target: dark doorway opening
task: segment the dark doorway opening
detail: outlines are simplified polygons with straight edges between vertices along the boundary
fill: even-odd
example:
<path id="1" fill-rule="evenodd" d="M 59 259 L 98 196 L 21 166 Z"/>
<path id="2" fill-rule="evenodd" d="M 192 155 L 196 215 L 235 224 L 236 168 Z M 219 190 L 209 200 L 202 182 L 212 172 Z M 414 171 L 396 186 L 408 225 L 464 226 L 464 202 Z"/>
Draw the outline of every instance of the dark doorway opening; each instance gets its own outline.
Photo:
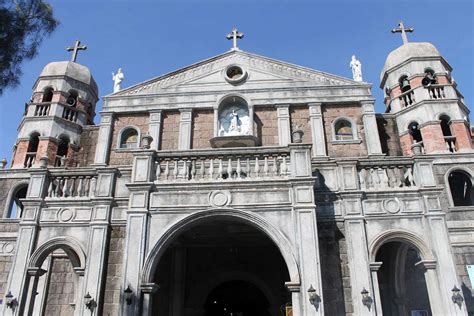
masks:
<path id="1" fill-rule="evenodd" d="M 205 316 L 269 316 L 272 315 L 268 312 L 269 304 L 267 299 L 260 289 L 248 282 L 236 280 L 225 282 L 214 289 L 209 295 L 205 305 Z"/>

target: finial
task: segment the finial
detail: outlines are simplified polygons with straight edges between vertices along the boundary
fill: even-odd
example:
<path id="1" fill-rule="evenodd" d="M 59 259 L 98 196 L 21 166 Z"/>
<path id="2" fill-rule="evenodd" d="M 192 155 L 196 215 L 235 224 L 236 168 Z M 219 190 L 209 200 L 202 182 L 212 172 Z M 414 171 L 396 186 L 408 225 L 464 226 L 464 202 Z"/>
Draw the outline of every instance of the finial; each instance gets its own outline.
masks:
<path id="1" fill-rule="evenodd" d="M 239 50 L 239 48 L 237 46 L 237 39 L 241 39 L 244 37 L 244 33 L 238 31 L 237 28 L 234 27 L 231 33 L 230 33 L 225 37 L 229 40 L 233 39 L 233 46 L 231 50 Z"/>
<path id="2" fill-rule="evenodd" d="M 76 62 L 78 53 L 78 51 L 82 50 L 86 50 L 87 48 L 87 46 L 83 45 L 84 46 L 80 46 L 81 43 L 80 40 L 76 40 L 74 46 L 75 47 L 68 47 L 65 49 L 69 52 L 73 51 L 72 52 L 71 61 L 74 62 Z"/>
<path id="3" fill-rule="evenodd" d="M 399 23 L 399 27 L 391 30 L 392 33 L 401 33 L 403 44 L 407 44 L 408 43 L 408 39 L 406 33 L 407 32 L 412 33 L 414 30 L 414 28 L 406 28 L 403 23 L 403 21 L 400 21 Z"/>

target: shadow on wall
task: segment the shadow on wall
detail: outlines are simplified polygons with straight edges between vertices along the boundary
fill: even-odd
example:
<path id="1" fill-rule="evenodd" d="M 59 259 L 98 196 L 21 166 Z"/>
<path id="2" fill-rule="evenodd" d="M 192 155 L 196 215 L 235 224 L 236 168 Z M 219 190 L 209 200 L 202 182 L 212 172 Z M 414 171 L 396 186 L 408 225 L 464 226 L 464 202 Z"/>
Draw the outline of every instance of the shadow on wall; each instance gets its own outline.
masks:
<path id="1" fill-rule="evenodd" d="M 350 293 L 351 293 L 347 249 L 345 238 L 343 231 L 343 223 L 336 223 L 336 215 L 334 203 L 339 198 L 330 189 L 325 182 L 324 176 L 316 170 L 312 173 L 316 178 L 315 194 L 317 209 L 317 220 L 321 266 L 322 283 L 324 302 L 324 310 L 327 315 L 344 315 L 353 311 Z"/>
<path id="2" fill-rule="evenodd" d="M 463 282 L 461 287 L 462 289 L 462 293 L 465 300 L 466 307 L 468 311 L 468 315 L 472 316 L 473 314 L 474 316 L 474 296 L 470 288 Z"/>

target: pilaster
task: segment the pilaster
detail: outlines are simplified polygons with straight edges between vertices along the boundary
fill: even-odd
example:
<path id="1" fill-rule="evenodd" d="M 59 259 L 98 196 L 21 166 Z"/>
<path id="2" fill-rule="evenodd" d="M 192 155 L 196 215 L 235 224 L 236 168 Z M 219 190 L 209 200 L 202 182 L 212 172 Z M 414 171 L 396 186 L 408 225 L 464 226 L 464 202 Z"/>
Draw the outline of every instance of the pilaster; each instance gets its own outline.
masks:
<path id="1" fill-rule="evenodd" d="M 312 153 L 312 157 L 327 157 L 326 144 L 326 140 L 325 136 L 323 119 L 322 114 L 321 108 L 323 103 L 308 103 L 309 109 L 309 115 L 311 127 L 312 139 L 312 146 L 313 144 Z"/>
<path id="2" fill-rule="evenodd" d="M 153 110 L 155 111 L 150 111 L 149 128 L 149 135 L 152 136 L 153 140 L 150 148 L 154 150 L 158 150 L 160 148 L 161 138 L 160 140 L 162 125 L 162 111 L 160 110 Z"/>
<path id="3" fill-rule="evenodd" d="M 276 104 L 277 113 L 278 129 L 279 141 L 279 145 L 282 146 L 286 146 L 291 143 L 291 128 L 290 123 L 289 104 L 278 104 L 277 106 Z"/>
<path id="4" fill-rule="evenodd" d="M 94 162 L 95 165 L 106 165 L 108 161 L 109 154 L 111 145 L 111 139 L 113 127 L 113 113 L 102 113 L 102 117 L 99 129 Z"/>
<path id="5" fill-rule="evenodd" d="M 179 134 L 179 142 L 178 146 L 179 150 L 184 150 L 191 149 L 192 123 L 192 109 L 180 109 L 180 113 L 181 113 L 180 117 Z"/>
<path id="6" fill-rule="evenodd" d="M 374 100 L 362 100 L 361 103 L 363 112 L 362 116 L 363 120 L 365 137 L 366 141 L 368 154 L 369 156 L 376 155 L 382 155 L 382 149 L 380 141 L 380 136 L 378 130 L 374 108 Z"/>

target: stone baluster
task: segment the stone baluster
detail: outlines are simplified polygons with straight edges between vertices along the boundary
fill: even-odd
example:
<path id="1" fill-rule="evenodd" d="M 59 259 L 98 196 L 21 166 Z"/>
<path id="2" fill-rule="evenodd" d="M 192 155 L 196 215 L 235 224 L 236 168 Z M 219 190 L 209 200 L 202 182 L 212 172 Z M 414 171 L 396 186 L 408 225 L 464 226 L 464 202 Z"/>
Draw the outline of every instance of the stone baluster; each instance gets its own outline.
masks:
<path id="1" fill-rule="evenodd" d="M 214 173 L 214 159 L 211 158 L 210 160 L 208 174 L 209 174 L 209 178 L 212 179 L 213 179 Z"/>
<path id="2" fill-rule="evenodd" d="M 277 177 L 278 175 L 277 158 L 276 156 L 273 156 L 272 164 L 272 168 L 271 170 L 272 176 Z"/>
<path id="3" fill-rule="evenodd" d="M 246 162 L 246 168 L 245 173 L 246 171 L 247 178 L 251 178 L 252 174 L 251 173 L 251 168 L 250 159 L 251 158 L 247 157 Z"/>
<path id="4" fill-rule="evenodd" d="M 48 197 L 52 197 L 53 195 L 53 184 L 54 180 L 52 179 L 49 184 L 48 191 Z"/>
<path id="5" fill-rule="evenodd" d="M 84 193 L 83 189 L 84 177 L 79 177 L 79 180 L 77 188 L 77 196 L 82 197 Z"/>
<path id="6" fill-rule="evenodd" d="M 172 174 L 173 174 L 173 179 L 175 179 L 176 180 L 178 176 L 178 162 L 176 159 L 174 162 L 174 166 Z"/>
<path id="7" fill-rule="evenodd" d="M 241 179 L 241 165 L 240 158 L 237 159 L 237 164 L 236 169 L 237 179 Z"/>
<path id="8" fill-rule="evenodd" d="M 233 168 L 232 163 L 231 157 L 230 159 L 229 157 L 227 167 L 227 171 L 228 179 L 232 179 Z"/>
<path id="9" fill-rule="evenodd" d="M 259 160 L 257 156 L 255 159 L 254 174 L 256 179 L 257 178 L 259 177 L 259 173 L 260 169 Z"/>
<path id="10" fill-rule="evenodd" d="M 200 179 L 204 179 L 205 173 L 205 161 L 202 159 L 200 159 L 200 163 L 199 172 L 198 174 Z"/>
<path id="11" fill-rule="evenodd" d="M 383 188 L 388 188 L 389 186 L 388 175 L 387 177 L 386 169 L 384 168 L 379 167 L 378 170 L 379 175 L 380 173 L 381 179 L 381 184 Z"/>
<path id="12" fill-rule="evenodd" d="M 366 188 L 368 189 L 372 189 L 374 186 L 374 184 L 371 173 L 372 171 L 371 167 L 364 170 L 366 170 L 366 184 L 367 182 Z"/>
<path id="13" fill-rule="evenodd" d="M 94 176 L 92 179 L 91 177 L 90 186 L 89 196 L 91 197 L 95 197 L 95 193 L 96 189 L 97 180 Z"/>
<path id="14" fill-rule="evenodd" d="M 156 164 L 156 168 L 155 179 L 158 180 L 160 179 L 161 175 L 161 166 L 160 161 L 157 161 Z"/>
<path id="15" fill-rule="evenodd" d="M 169 170 L 169 161 L 166 161 L 165 165 L 164 176 L 165 180 L 168 180 L 169 174 L 170 173 Z"/>
<path id="16" fill-rule="evenodd" d="M 221 158 L 217 159 L 219 160 L 218 169 L 218 175 L 219 179 L 223 179 L 223 173 L 224 175 L 222 160 Z"/>
<path id="17" fill-rule="evenodd" d="M 375 189 L 379 189 L 380 187 L 381 181 L 379 175 L 376 168 L 371 168 L 371 172 L 373 183 Z"/>
<path id="18" fill-rule="evenodd" d="M 280 175 L 282 176 L 286 176 L 288 171 L 287 165 L 286 156 L 283 156 L 282 161 L 280 167 Z"/>
<path id="19" fill-rule="evenodd" d="M 415 185 L 412 169 L 411 167 L 408 167 L 405 173 L 405 178 L 409 184 L 409 186 L 415 186 Z"/>
<path id="20" fill-rule="evenodd" d="M 196 174 L 196 160 L 192 160 L 191 163 L 191 180 L 195 180 Z"/>
<path id="21" fill-rule="evenodd" d="M 359 172 L 359 175 L 360 189 L 363 190 L 367 189 L 367 185 L 366 181 L 367 173 L 366 169 L 362 168 Z"/>
<path id="22" fill-rule="evenodd" d="M 264 158 L 264 166 L 263 170 L 265 177 L 268 177 L 269 175 L 269 170 L 268 159 L 266 155 Z"/>

